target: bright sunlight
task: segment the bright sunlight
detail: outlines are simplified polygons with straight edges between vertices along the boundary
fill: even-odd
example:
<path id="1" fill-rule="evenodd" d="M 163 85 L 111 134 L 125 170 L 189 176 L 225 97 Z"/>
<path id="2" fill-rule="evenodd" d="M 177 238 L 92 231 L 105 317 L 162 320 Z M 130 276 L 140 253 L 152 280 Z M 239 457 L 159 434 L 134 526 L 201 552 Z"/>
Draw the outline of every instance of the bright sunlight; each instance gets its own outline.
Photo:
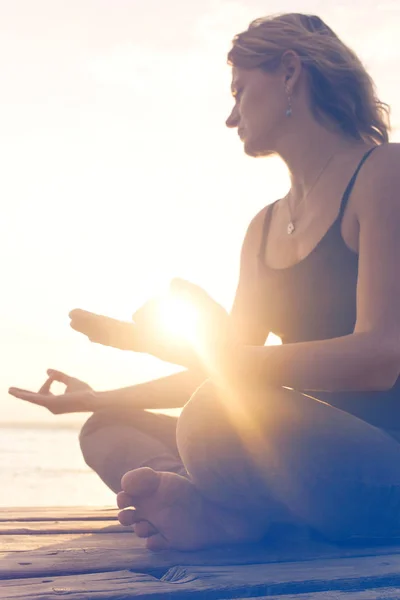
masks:
<path id="1" fill-rule="evenodd" d="M 199 339 L 199 321 L 200 315 L 197 309 L 189 299 L 178 296 L 171 293 L 160 301 L 158 309 L 157 319 L 158 325 L 167 335 L 182 339 L 192 343 Z M 282 342 L 280 337 L 272 332 L 270 332 L 266 341 L 266 345 L 280 345 Z"/>
<path id="2" fill-rule="evenodd" d="M 199 319 L 199 315 L 198 311 L 192 303 L 188 300 L 171 294 L 160 303 L 159 313 L 160 325 L 165 332 L 169 335 L 192 342 L 196 340 L 198 335 Z"/>

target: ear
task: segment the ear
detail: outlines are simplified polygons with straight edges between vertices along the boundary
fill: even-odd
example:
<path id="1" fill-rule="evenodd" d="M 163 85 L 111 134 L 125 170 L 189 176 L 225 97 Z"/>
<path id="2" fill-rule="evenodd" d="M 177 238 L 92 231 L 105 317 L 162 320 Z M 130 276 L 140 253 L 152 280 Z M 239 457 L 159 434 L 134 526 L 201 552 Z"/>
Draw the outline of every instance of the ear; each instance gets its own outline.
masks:
<path id="1" fill-rule="evenodd" d="M 281 67 L 282 73 L 284 77 L 285 88 L 288 93 L 292 93 L 299 79 L 302 69 L 302 64 L 300 56 L 293 50 L 287 50 L 283 55 L 281 59 Z"/>

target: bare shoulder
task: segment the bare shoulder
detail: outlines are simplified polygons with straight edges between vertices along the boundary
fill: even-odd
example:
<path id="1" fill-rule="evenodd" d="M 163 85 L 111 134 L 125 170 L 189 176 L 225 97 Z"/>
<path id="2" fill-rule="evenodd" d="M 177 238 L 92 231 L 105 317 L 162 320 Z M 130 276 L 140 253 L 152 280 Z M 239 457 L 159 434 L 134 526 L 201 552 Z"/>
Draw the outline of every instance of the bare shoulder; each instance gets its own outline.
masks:
<path id="1" fill-rule="evenodd" d="M 400 143 L 388 143 L 380 146 L 369 156 L 361 173 L 360 179 L 359 192 L 357 195 L 358 200 L 355 204 L 355 207 L 359 222 L 365 217 L 386 213 L 400 212 Z"/>
<path id="2" fill-rule="evenodd" d="M 400 148 L 400 143 L 391 142 L 393 143 L 389 143 L 383 144 L 375 149 L 368 160 L 369 166 L 369 172 L 371 176 L 377 176 L 389 174 L 392 172 L 399 174 Z"/>
<path id="3" fill-rule="evenodd" d="M 249 250 L 250 253 L 261 241 L 262 234 L 266 213 L 270 205 L 267 205 L 260 210 L 251 220 L 247 228 L 243 242 L 243 251 Z"/>

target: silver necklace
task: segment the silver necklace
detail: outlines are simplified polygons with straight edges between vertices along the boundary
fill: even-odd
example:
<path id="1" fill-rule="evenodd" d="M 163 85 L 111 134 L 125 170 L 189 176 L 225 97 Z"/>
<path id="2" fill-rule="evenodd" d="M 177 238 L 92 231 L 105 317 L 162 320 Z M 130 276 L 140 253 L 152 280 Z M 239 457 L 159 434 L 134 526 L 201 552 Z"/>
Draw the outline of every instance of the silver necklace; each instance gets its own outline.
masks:
<path id="1" fill-rule="evenodd" d="M 297 208 L 304 202 L 320 178 L 322 174 L 328 166 L 333 158 L 337 151 L 335 151 L 329 158 L 325 165 L 322 168 L 318 174 L 317 177 L 300 202 L 297 206 Z M 288 195 L 287 204 L 289 215 L 289 222 L 287 226 L 287 234 L 290 235 L 295 231 L 295 224 L 294 219 L 292 215 L 292 211 L 290 207 L 289 197 Z"/>

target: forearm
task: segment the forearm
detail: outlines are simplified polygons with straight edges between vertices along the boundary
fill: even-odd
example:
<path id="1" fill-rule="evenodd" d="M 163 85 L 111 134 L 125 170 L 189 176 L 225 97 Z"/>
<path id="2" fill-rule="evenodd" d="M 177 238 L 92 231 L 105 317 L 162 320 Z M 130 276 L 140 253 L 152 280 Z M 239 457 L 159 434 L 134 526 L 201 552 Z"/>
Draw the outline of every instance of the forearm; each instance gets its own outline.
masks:
<path id="1" fill-rule="evenodd" d="M 399 366 L 398 354 L 370 333 L 355 333 L 350 335 L 328 340 L 296 343 L 277 346 L 243 346 L 232 353 L 224 363 L 219 365 L 210 377 L 218 379 L 222 382 L 235 381 L 246 386 L 252 383 L 271 386 L 282 386 L 300 390 L 321 391 L 370 391 L 390 389 L 398 376 Z"/>
<path id="2" fill-rule="evenodd" d="M 188 370 L 151 381 L 124 388 L 101 392 L 94 392 L 100 403 L 108 406 L 125 404 L 140 409 L 152 409 L 175 408 L 183 407 L 200 384 L 205 380 L 206 376 L 202 373 L 194 371 Z"/>

